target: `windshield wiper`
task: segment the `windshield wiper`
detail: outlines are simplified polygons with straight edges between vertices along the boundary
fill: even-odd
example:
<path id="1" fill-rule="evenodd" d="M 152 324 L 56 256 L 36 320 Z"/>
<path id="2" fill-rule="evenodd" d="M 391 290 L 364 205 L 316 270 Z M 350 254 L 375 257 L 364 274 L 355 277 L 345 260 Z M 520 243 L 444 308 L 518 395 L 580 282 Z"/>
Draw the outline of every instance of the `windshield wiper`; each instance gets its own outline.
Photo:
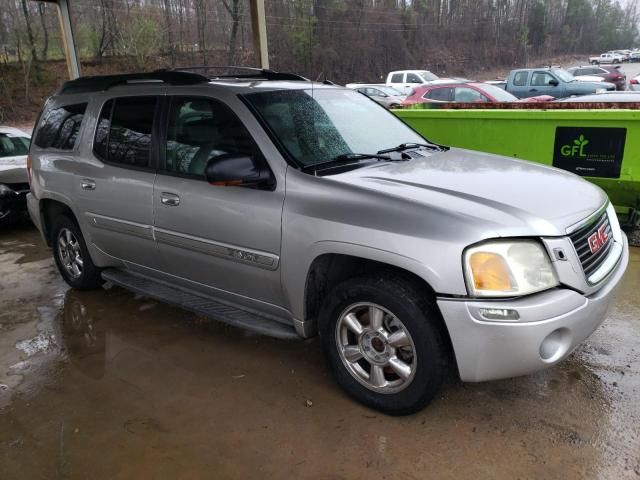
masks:
<path id="1" fill-rule="evenodd" d="M 349 153 L 338 155 L 330 160 L 308 165 L 302 167 L 302 171 L 313 171 L 318 169 L 318 167 L 324 168 L 332 165 L 336 165 L 370 159 L 383 160 L 392 161 L 391 157 L 381 154 L 379 151 L 377 154 L 357 153 Z"/>
<path id="2" fill-rule="evenodd" d="M 400 152 L 411 149 L 422 148 L 426 148 L 437 151 L 444 151 L 448 150 L 448 147 L 436 144 L 427 144 L 423 143 L 407 142 L 408 143 L 403 143 L 395 147 L 390 148 L 381 150 L 376 153 L 379 154 L 384 154 L 394 152 Z"/>

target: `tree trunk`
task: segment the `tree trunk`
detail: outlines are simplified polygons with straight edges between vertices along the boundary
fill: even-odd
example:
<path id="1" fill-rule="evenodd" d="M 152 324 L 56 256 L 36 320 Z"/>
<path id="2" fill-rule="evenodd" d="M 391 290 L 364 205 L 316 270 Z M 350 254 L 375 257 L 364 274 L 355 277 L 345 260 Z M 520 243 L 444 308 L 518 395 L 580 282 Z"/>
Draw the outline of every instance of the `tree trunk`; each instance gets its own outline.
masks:
<path id="1" fill-rule="evenodd" d="M 37 54 L 35 41 L 33 33 L 29 11 L 27 5 L 27 0 L 21 0 L 21 3 L 26 25 L 28 39 L 31 51 L 32 61 L 37 62 L 38 60 L 38 56 Z"/>
<path id="2" fill-rule="evenodd" d="M 45 62 L 48 56 L 49 40 L 49 36 L 48 29 L 45 16 L 46 10 L 46 4 L 39 1 L 38 5 L 38 9 L 42 28 L 43 32 L 43 44 L 41 52 L 41 57 Z"/>

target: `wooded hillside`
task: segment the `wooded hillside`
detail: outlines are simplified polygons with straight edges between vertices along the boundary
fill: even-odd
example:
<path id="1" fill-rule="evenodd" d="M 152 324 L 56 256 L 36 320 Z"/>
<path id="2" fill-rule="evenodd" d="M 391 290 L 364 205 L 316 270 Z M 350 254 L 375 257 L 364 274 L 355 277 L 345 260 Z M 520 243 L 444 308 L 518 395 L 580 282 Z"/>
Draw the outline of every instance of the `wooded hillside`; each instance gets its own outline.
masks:
<path id="1" fill-rule="evenodd" d="M 266 7 L 271 65 L 273 69 L 299 72 L 311 78 L 328 78 L 338 82 L 379 80 L 390 70 L 402 68 L 426 68 L 438 74 L 470 75 L 483 69 L 509 65 L 525 66 L 534 60 L 568 54 L 582 54 L 636 47 L 638 16 L 637 0 L 424 0 L 266 0 Z M 72 0 L 73 20 L 85 73 L 148 69 L 166 66 L 202 64 L 255 64 L 252 51 L 249 0 Z M 25 0 L 0 0 L 0 70 L 0 95 L 13 94 L 17 81 L 26 98 L 33 83 L 48 81 L 56 70 L 42 67 L 45 61 L 63 58 L 57 14 L 53 5 Z"/>

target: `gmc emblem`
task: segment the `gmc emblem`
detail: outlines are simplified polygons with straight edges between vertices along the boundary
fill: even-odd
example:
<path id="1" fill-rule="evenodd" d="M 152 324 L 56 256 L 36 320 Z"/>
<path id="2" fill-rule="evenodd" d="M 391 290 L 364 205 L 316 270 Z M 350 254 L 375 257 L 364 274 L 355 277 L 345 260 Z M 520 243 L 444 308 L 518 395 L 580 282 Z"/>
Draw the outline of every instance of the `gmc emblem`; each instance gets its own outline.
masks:
<path id="1" fill-rule="evenodd" d="M 609 238 L 606 232 L 606 225 L 602 225 L 598 230 L 588 237 L 588 242 L 590 249 L 591 253 L 594 254 L 598 252 L 605 244 Z"/>

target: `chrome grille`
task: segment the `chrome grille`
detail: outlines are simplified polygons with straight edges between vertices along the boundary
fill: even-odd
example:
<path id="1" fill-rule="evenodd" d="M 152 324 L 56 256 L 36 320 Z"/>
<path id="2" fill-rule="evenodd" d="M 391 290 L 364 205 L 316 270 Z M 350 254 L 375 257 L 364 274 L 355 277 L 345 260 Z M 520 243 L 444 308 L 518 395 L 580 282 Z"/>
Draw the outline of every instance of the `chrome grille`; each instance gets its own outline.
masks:
<path id="1" fill-rule="evenodd" d="M 592 273 L 596 271 L 606 258 L 613 244 L 612 232 L 610 223 L 606 211 L 594 221 L 590 223 L 570 234 L 570 238 L 578 255 L 580 261 L 586 277 L 588 278 Z M 599 250 L 592 254 L 588 239 L 603 226 L 605 226 L 605 230 L 607 237 L 606 241 Z"/>

